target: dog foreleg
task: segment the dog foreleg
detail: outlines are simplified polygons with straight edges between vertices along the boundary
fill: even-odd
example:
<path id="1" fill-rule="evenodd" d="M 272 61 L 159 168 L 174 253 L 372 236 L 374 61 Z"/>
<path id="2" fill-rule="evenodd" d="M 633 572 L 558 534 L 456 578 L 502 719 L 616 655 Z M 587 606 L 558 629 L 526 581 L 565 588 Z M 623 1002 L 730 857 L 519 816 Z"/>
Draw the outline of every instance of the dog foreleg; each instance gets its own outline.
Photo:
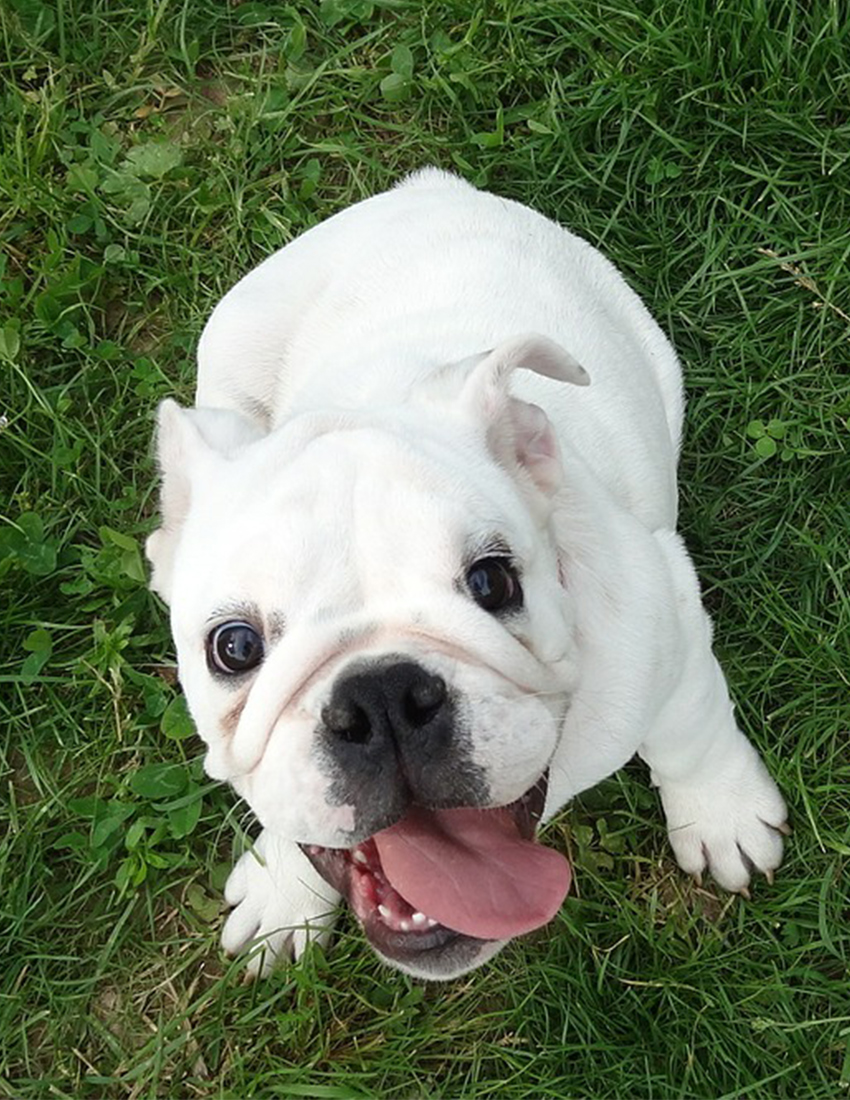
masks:
<path id="1" fill-rule="evenodd" d="M 725 678 L 711 650 L 712 625 L 701 603 L 697 576 L 679 537 L 669 532 L 655 535 L 668 559 L 675 583 L 679 614 L 681 667 L 674 687 L 638 752 L 651 767 L 653 783 L 659 787 L 673 849 L 681 868 L 697 876 L 707 870 L 724 888 L 745 893 L 753 871 L 762 871 L 769 879 L 782 860 L 783 837 L 788 831 L 785 802 L 756 750 L 737 726 Z"/>
<path id="2" fill-rule="evenodd" d="M 241 856 L 228 879 L 224 895 L 232 908 L 222 932 L 222 945 L 227 954 L 236 954 L 248 948 L 258 948 L 247 963 L 248 975 L 255 976 L 268 973 L 279 959 L 298 959 L 312 940 L 323 945 L 328 940 L 336 918 L 336 909 L 340 895 L 323 880 L 296 843 L 279 837 L 264 830 L 252 848 Z"/>

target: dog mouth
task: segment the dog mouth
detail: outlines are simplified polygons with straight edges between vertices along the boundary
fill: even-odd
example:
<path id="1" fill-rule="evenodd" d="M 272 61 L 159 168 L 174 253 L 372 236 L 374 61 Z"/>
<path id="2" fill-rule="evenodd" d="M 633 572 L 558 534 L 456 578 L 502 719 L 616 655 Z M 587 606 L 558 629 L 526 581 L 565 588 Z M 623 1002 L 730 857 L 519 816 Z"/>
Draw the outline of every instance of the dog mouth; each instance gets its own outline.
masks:
<path id="1" fill-rule="evenodd" d="M 545 925 L 557 912 L 570 886 L 571 866 L 561 854 L 536 842 L 535 833 L 544 808 L 548 777 L 545 773 L 532 788 L 512 804 L 488 809 L 473 807 L 429 810 L 414 803 L 401 820 L 347 850 L 303 844 L 302 849 L 323 878 L 345 897 L 373 947 L 388 960 L 412 964 L 435 958 L 465 941 L 468 947 L 509 939 Z"/>

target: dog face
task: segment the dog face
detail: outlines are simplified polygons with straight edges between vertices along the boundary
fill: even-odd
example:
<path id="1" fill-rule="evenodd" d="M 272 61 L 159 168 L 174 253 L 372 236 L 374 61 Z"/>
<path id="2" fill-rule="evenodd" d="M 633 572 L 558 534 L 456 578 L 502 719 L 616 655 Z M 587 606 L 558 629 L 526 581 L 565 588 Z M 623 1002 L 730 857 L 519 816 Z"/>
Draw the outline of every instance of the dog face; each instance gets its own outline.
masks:
<path id="1" fill-rule="evenodd" d="M 158 446 L 163 474 L 163 527 L 148 541 L 156 588 L 169 601 L 181 680 L 199 732 L 207 746 L 206 771 L 231 783 L 266 828 L 299 843 L 321 874 L 347 897 L 374 947 L 387 960 L 413 973 L 448 977 L 493 954 L 507 939 L 551 919 L 569 885 L 569 870 L 562 857 L 531 842 L 545 800 L 546 776 L 577 673 L 572 607 L 549 520 L 561 470 L 553 435 L 542 411 L 509 396 L 509 375 L 519 365 L 568 381 L 584 381 L 577 365 L 549 340 L 525 338 L 436 373 L 402 405 L 372 412 L 306 411 L 264 436 L 235 413 L 162 407 Z"/>

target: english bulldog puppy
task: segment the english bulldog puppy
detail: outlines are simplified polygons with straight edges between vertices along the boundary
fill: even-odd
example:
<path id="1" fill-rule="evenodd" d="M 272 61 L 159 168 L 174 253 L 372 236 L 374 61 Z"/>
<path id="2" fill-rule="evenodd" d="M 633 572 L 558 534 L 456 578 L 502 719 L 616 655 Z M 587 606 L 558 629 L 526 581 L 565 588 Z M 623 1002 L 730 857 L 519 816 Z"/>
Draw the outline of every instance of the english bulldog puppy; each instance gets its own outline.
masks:
<path id="1" fill-rule="evenodd" d="M 674 853 L 682 869 L 744 894 L 754 870 L 770 876 L 781 860 L 786 807 L 758 754 L 738 728 L 692 564 L 677 530 L 676 464 L 683 419 L 682 373 L 671 345 L 615 268 L 588 244 L 524 205 L 482 192 L 442 170 L 426 169 L 309 230 L 242 278 L 216 307 L 199 342 L 196 408 L 162 403 L 158 430 L 162 523 L 147 543 L 153 587 L 169 605 L 181 681 L 214 778 L 228 781 L 261 823 L 263 833 L 230 874 L 223 944 L 230 953 L 263 942 L 249 966 L 256 972 L 328 935 L 341 894 L 384 961 L 421 978 L 450 979 L 484 963 L 509 940 L 551 921 L 570 887 L 571 869 L 563 854 L 536 842 L 537 826 L 638 753 L 658 786 Z"/>

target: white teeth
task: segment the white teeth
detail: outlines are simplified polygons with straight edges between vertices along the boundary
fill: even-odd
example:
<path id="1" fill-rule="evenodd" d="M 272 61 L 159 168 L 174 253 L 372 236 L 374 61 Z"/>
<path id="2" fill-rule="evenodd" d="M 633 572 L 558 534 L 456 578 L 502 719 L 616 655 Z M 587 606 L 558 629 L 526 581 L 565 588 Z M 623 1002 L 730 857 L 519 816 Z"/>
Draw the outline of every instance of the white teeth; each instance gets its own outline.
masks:
<path id="1" fill-rule="evenodd" d="M 427 927 L 432 927 L 436 926 L 438 922 L 435 920 L 431 918 L 427 918 Z"/>
<path id="2" fill-rule="evenodd" d="M 411 926 L 409 921 L 405 920 L 401 920 L 399 923 L 401 931 L 407 932 L 410 931 Z"/>
<path id="3" fill-rule="evenodd" d="M 355 849 L 353 852 L 353 859 L 357 862 L 363 864 L 367 863 L 368 861 L 367 857 L 363 851 L 359 849 Z"/>
<path id="4" fill-rule="evenodd" d="M 411 918 L 413 923 L 417 925 L 421 925 L 425 923 L 428 919 L 424 913 L 418 911 L 413 913 Z"/>
<path id="5" fill-rule="evenodd" d="M 381 916 L 386 920 L 390 918 L 390 910 L 386 906 L 382 905 L 378 905 L 378 911 Z"/>

